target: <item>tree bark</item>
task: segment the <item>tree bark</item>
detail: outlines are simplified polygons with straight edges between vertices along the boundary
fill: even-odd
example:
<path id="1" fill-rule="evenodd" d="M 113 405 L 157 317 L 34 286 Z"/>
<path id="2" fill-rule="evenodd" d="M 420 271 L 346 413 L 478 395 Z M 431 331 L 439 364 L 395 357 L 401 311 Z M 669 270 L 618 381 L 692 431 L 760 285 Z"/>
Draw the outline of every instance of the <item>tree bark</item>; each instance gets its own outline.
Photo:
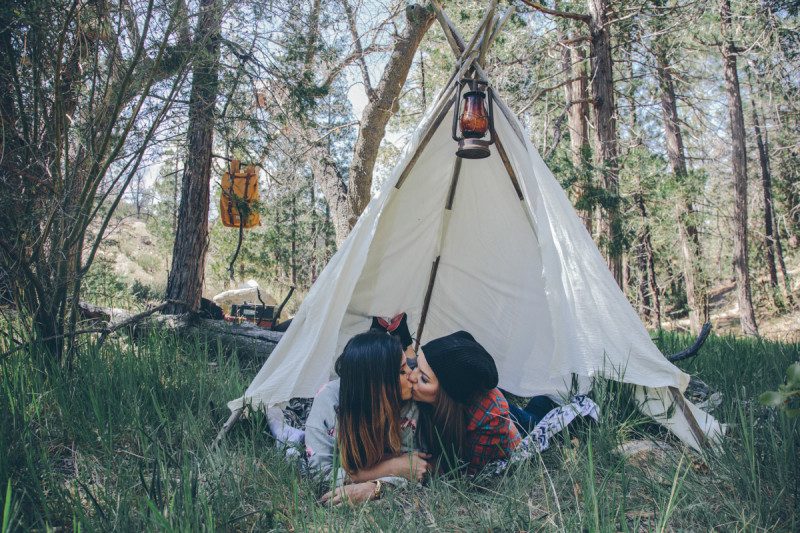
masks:
<path id="1" fill-rule="evenodd" d="M 314 165 L 317 181 L 331 207 L 338 246 L 342 243 L 370 200 L 374 167 L 380 145 L 385 135 L 386 126 L 393 113 L 393 109 L 405 82 L 416 52 L 422 39 L 434 20 L 434 12 L 426 2 L 411 4 L 406 9 L 406 26 L 394 42 L 392 53 L 373 95 L 363 112 L 346 185 L 329 158 L 317 159 Z"/>
<path id="2" fill-rule="evenodd" d="M 777 290 L 779 284 L 776 264 L 773 216 L 773 209 L 771 179 L 765 133 L 762 132 L 759 117 L 755 105 L 755 101 L 751 101 L 753 123 L 759 158 L 760 168 L 764 205 L 764 224 L 766 259 L 770 282 L 773 291 Z"/>
<path id="3" fill-rule="evenodd" d="M 676 202 L 674 209 L 677 221 L 679 251 L 681 257 L 689 310 L 690 329 L 692 333 L 698 334 L 702 326 L 708 319 L 708 307 L 707 288 L 701 260 L 702 253 L 698 230 L 694 221 L 694 209 L 690 200 L 685 195 L 681 195 L 680 201 Z M 688 173 L 684 146 L 678 113 L 677 100 L 673 79 L 664 44 L 657 40 L 655 47 L 658 80 L 661 94 L 661 104 L 665 131 L 666 149 L 672 171 L 678 183 L 684 181 Z"/>
<path id="4" fill-rule="evenodd" d="M 734 240 L 733 263 L 740 314 L 742 332 L 746 335 L 758 335 L 758 332 L 752 300 L 748 262 L 747 207 L 747 181 L 745 133 L 742 103 L 737 68 L 737 50 L 731 36 L 731 15 L 730 0 L 721 0 L 721 19 L 722 33 L 726 41 L 722 51 L 725 82 L 728 100 L 732 146 L 732 169 L 734 184 L 733 240 Z"/>
<path id="5" fill-rule="evenodd" d="M 570 47 L 562 46 L 562 65 L 566 77 L 573 80 L 564 86 L 568 125 L 570 137 L 570 150 L 572 163 L 576 172 L 581 172 L 587 167 L 589 151 L 588 116 L 588 96 L 587 79 L 585 67 L 585 54 L 578 44 Z M 593 230 L 592 217 L 592 210 L 579 208 L 578 212 L 588 232 L 592 234 Z M 583 184 L 576 186 L 576 205 L 581 206 L 582 200 L 587 193 Z"/>
<path id="6" fill-rule="evenodd" d="M 202 293 L 208 240 L 208 219 L 213 138 L 215 119 L 215 108 L 219 87 L 218 77 L 222 10 L 222 0 L 201 0 L 195 39 L 198 45 L 199 55 L 195 60 L 189 106 L 188 145 L 181 190 L 181 199 L 171 267 L 167 284 L 166 299 L 186 302 L 188 309 L 181 305 L 174 305 L 167 308 L 168 313 L 198 310 Z"/>
<path id="7" fill-rule="evenodd" d="M 780 266 L 783 282 L 781 288 L 786 304 L 794 305 L 785 265 L 774 212 L 774 201 L 772 191 L 772 177 L 770 161 L 768 140 L 766 131 L 762 129 L 756 107 L 756 101 L 752 100 L 752 111 L 760 165 L 764 203 L 764 218 L 766 257 L 773 292 L 778 289 L 779 281 L 776 263 Z M 773 299 L 778 295 L 773 293 Z"/>
<path id="8" fill-rule="evenodd" d="M 620 219 L 618 203 L 619 188 L 618 147 L 613 80 L 613 67 L 608 15 L 610 8 L 607 0 L 588 0 L 590 34 L 592 53 L 592 93 L 595 124 L 594 132 L 595 150 L 595 162 L 600 172 L 600 178 L 609 200 L 604 207 L 600 230 L 610 271 L 620 286 L 622 281 L 621 241 Z"/>
<path id="9" fill-rule="evenodd" d="M 637 209 L 643 221 L 642 228 L 638 237 L 639 242 L 636 251 L 637 263 L 640 273 L 639 291 L 645 318 L 652 326 L 661 329 L 661 319 L 660 300 L 656 278 L 654 253 L 648 219 L 648 215 L 641 188 L 641 184 L 639 184 L 640 191 L 635 198 Z"/>

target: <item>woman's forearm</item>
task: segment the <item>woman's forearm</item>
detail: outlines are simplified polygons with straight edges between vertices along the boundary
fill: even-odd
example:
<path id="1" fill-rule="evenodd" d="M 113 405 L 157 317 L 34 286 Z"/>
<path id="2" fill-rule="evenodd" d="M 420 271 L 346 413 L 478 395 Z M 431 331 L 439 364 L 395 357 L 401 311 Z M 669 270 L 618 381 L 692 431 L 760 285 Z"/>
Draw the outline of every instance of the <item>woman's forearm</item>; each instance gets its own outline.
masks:
<path id="1" fill-rule="evenodd" d="M 375 480 L 383 477 L 398 476 L 408 477 L 406 472 L 406 476 L 399 472 L 397 457 L 393 457 L 391 458 L 385 459 L 370 468 L 363 469 L 350 475 L 351 480 L 356 483 Z"/>

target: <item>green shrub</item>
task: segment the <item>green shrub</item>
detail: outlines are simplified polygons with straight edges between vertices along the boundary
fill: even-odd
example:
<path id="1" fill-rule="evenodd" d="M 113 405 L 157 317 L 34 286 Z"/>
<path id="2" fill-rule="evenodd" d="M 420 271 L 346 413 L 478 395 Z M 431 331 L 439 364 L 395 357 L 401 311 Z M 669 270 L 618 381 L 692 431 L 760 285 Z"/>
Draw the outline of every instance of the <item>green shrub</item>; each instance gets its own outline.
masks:
<path id="1" fill-rule="evenodd" d="M 778 407 L 790 417 L 795 417 L 800 415 L 800 362 L 795 362 L 789 366 L 786 372 L 786 379 L 785 383 L 779 386 L 777 391 L 768 391 L 762 394 L 759 399 L 762 404 L 772 407 Z"/>

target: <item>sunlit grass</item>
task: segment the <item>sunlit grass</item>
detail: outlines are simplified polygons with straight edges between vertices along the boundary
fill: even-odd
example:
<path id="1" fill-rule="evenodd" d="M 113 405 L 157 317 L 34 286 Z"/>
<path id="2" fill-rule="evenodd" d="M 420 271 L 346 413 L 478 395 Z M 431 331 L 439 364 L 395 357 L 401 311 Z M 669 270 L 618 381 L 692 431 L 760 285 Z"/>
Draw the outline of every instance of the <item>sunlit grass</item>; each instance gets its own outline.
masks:
<path id="1" fill-rule="evenodd" d="M 356 508 L 329 509 L 315 503 L 321 489 L 300 478 L 273 447 L 263 419 L 257 415 L 237 425 L 217 450 L 209 446 L 228 413 L 224 402 L 240 395 L 261 363 L 218 355 L 201 342 L 174 339 L 171 335 L 154 335 L 133 345 L 120 336 L 98 352 L 87 348 L 76 358 L 72 372 L 44 370 L 36 354 L 20 352 L 0 362 L 0 506 L 2 530 L 78 526 L 86 530 L 398 530 L 493 530 L 626 531 L 683 529 L 690 530 L 798 530 L 800 439 L 797 422 L 760 405 L 755 399 L 762 391 L 777 388 L 789 363 L 800 356 L 799 346 L 712 336 L 697 358 L 683 367 L 723 394 L 723 403 L 714 413 L 731 428 L 721 449 L 701 456 L 687 452 L 671 436 L 635 412 L 628 389 L 611 382 L 598 383 L 593 394 L 604 412 L 600 423 L 580 426 L 537 459 L 501 476 L 487 479 L 434 478 L 424 486 L 389 493 L 384 500 Z M 672 450 L 645 464 L 627 460 L 614 451 L 621 442 L 631 439 L 653 439 L 670 443 Z M 688 344 L 688 338 L 664 333 L 657 341 L 667 354 Z"/>

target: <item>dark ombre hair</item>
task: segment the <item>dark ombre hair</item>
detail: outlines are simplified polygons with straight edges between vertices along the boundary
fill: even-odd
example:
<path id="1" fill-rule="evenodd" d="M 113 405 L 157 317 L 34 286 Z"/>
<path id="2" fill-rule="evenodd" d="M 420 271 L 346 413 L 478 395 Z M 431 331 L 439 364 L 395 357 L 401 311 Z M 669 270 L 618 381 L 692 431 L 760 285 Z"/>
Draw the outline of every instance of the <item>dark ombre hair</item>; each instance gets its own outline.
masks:
<path id="1" fill-rule="evenodd" d="M 400 369 L 403 353 L 398 339 L 383 332 L 371 331 L 354 336 L 347 344 L 335 364 L 335 370 L 340 378 L 339 404 L 337 415 L 337 440 L 343 467 L 350 474 L 375 465 L 387 454 L 398 454 L 401 449 L 400 414 L 401 406 L 401 392 L 399 383 Z"/>
<path id="2" fill-rule="evenodd" d="M 440 469 L 446 472 L 453 472 L 457 470 L 464 459 L 467 421 L 468 414 L 466 405 L 458 402 L 451 398 L 444 389 L 440 386 L 433 404 L 419 404 L 420 412 L 418 429 L 421 441 L 428 452 L 432 454 Z"/>

